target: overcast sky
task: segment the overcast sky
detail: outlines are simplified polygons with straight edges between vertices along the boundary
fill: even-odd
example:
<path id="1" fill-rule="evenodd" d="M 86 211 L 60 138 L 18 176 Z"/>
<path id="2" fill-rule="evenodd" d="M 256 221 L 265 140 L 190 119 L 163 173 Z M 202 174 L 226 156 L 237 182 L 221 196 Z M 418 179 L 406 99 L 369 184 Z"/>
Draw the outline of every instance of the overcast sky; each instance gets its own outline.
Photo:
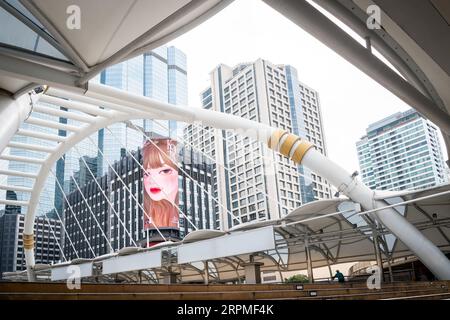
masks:
<path id="1" fill-rule="evenodd" d="M 323 117 L 326 141 L 329 157 L 351 172 L 359 169 L 355 144 L 358 139 L 363 136 L 368 125 L 396 112 L 410 109 L 406 104 L 303 30 L 260 0 L 237 0 L 209 20 L 170 43 L 186 53 L 188 65 L 188 78 L 189 106 L 200 107 L 199 93 L 209 85 L 209 73 L 220 63 L 233 66 L 241 62 L 252 62 L 259 58 L 265 59 L 275 64 L 290 64 L 298 70 L 299 80 L 305 83 L 319 92 Z"/>

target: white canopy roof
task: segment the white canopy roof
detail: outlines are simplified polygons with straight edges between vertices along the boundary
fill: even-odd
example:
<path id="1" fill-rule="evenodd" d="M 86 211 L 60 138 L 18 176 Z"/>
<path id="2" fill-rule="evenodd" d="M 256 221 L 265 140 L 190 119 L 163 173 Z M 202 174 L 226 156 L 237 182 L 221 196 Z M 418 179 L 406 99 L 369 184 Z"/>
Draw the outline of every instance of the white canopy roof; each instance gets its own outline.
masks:
<path id="1" fill-rule="evenodd" d="M 114 0 L 102 1 L 80 0 L 7 0 L 0 2 L 0 27 L 2 31 L 0 37 L 0 88 L 14 94 L 20 94 L 36 84 L 54 84 L 73 87 L 82 86 L 90 79 L 107 67 L 156 48 L 164 44 L 198 25 L 230 4 L 232 0 L 221 1 L 217 0 Z"/>
<path id="2" fill-rule="evenodd" d="M 303 205 L 286 216 L 282 219 L 242 224 L 226 232 L 214 230 L 202 230 L 193 232 L 182 242 L 172 243 L 163 250 L 169 250 L 173 253 L 178 251 L 182 246 L 205 242 L 221 238 L 226 242 L 229 236 L 251 232 L 264 228 L 273 228 L 275 241 L 275 249 L 251 253 L 255 262 L 263 263 L 261 271 L 286 271 L 303 270 L 307 268 L 305 250 L 306 240 L 311 254 L 312 265 L 314 268 L 338 263 L 376 260 L 372 238 L 372 228 L 376 227 L 380 237 L 383 260 L 388 256 L 397 258 L 414 255 L 385 228 L 379 225 L 370 217 L 360 213 L 358 205 L 345 198 L 320 200 Z M 450 195 L 441 193 L 450 191 L 450 184 L 425 190 L 386 193 L 386 205 L 402 203 L 405 201 L 418 200 L 411 203 L 401 204 L 394 208 L 419 229 L 445 253 L 450 253 Z M 249 253 L 212 259 L 204 258 L 209 261 L 210 276 L 217 281 L 230 281 L 244 276 L 244 265 L 249 262 Z M 203 281 L 204 261 L 199 261 L 171 266 L 173 271 L 180 273 L 180 280 L 186 282 Z M 166 265 L 145 270 L 147 276 L 156 279 L 161 272 L 166 272 Z M 136 281 L 138 277 L 138 270 L 121 273 L 125 281 Z M 438 195 L 430 198 L 420 199 L 431 195 Z M 247 243 L 242 243 L 242 248 L 246 247 Z M 328 214 L 334 214 L 329 216 L 317 218 Z M 132 253 L 124 257 L 133 257 Z M 60 267 L 65 264 L 51 266 Z M 162 249 L 156 247 L 151 250 Z M 107 261 L 107 257 L 100 262 Z"/>

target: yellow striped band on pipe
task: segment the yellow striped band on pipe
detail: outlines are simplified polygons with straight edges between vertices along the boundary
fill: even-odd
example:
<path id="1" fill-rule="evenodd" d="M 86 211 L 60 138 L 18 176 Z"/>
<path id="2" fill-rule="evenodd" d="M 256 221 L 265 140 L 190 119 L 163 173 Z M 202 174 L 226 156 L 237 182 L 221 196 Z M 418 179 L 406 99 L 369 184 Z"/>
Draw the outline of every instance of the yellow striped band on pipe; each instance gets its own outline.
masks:
<path id="1" fill-rule="evenodd" d="M 296 163 L 298 163 L 300 164 L 304 156 L 308 150 L 314 146 L 313 144 L 309 142 L 304 140 L 296 147 L 296 149 L 293 154 L 291 159 Z"/>
<path id="2" fill-rule="evenodd" d="M 315 145 L 305 140 L 301 140 L 301 138 L 293 134 L 289 134 L 284 130 L 279 129 L 274 131 L 272 135 L 269 139 L 268 144 L 271 149 L 277 150 L 281 140 L 287 133 L 287 137 L 283 141 L 279 147 L 280 153 L 291 159 L 297 163 L 301 163 L 302 160 L 307 151 Z M 296 144 L 294 152 L 291 152 L 294 145 Z M 300 140 L 300 143 L 296 143 Z M 289 156 L 292 154 L 292 157 Z"/>
<path id="3" fill-rule="evenodd" d="M 280 148 L 280 153 L 288 157 L 289 157 L 290 153 L 291 150 L 293 146 L 300 138 L 297 136 L 293 134 L 288 134 L 287 138 L 284 140 Z"/>
<path id="4" fill-rule="evenodd" d="M 26 249 L 33 249 L 34 247 L 34 234 L 23 234 L 23 247 Z"/>
<path id="5" fill-rule="evenodd" d="M 287 131 L 281 129 L 277 129 L 279 130 L 274 131 L 268 141 L 268 145 L 270 149 L 276 150 L 280 140 L 283 135 L 287 133 Z"/>

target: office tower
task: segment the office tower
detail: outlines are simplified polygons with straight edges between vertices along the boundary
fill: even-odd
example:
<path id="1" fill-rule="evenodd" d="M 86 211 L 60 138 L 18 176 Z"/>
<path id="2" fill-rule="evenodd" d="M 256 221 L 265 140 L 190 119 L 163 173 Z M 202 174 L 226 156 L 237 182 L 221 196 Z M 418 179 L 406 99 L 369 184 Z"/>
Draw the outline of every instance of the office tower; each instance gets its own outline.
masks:
<path id="1" fill-rule="evenodd" d="M 233 133 L 192 125 L 185 128 L 185 138 L 196 147 L 215 159 L 217 163 L 217 178 L 214 191 L 221 201 L 234 216 L 240 217 L 243 223 L 248 221 L 274 219 L 282 217 L 303 203 L 316 199 L 330 197 L 330 188 L 327 182 L 311 172 L 302 167 L 298 167 L 290 160 L 269 150 L 265 145 Z M 292 66 L 274 65 L 265 60 L 259 59 L 252 63 L 242 63 L 233 68 L 222 64 L 215 68 L 211 73 L 211 86 L 201 93 L 203 108 L 229 113 L 293 132 L 304 138 L 316 139 L 317 149 L 326 154 L 326 150 L 322 127 L 318 94 L 298 81 L 296 71 Z M 228 229 L 238 222 L 222 208 L 216 205 L 215 209 L 217 222 L 223 229 Z M 223 168 L 220 164 L 224 165 L 229 171 Z"/>
<path id="2" fill-rule="evenodd" d="M 186 58 L 185 54 L 176 48 L 163 46 L 152 51 L 136 57 L 106 69 L 101 74 L 99 79 L 100 83 L 131 92 L 138 95 L 143 95 L 154 99 L 163 102 L 181 105 L 187 105 L 187 97 Z M 119 123 L 108 126 L 113 134 L 103 128 L 98 134 L 98 145 L 104 155 L 99 154 L 99 173 L 106 173 L 108 169 L 108 160 L 111 164 L 125 155 L 125 150 L 116 137 L 124 138 L 122 142 L 129 150 L 134 150 L 142 145 L 142 134 L 134 126 L 141 128 L 148 132 L 152 131 L 165 135 L 171 135 L 175 138 L 177 129 L 175 121 L 159 121 L 162 126 L 167 127 L 168 131 L 148 120 L 134 120 L 127 123 Z"/>
<path id="3" fill-rule="evenodd" d="M 18 146 L 16 147 L 10 147 L 5 150 L 4 154 L 12 158 L 7 160 L 9 162 L 3 164 L 8 170 L 17 172 L 38 174 L 41 166 L 37 163 L 33 162 L 33 158 L 36 161 L 42 161 L 48 155 L 44 152 L 38 151 L 31 151 L 20 147 L 21 144 L 37 144 L 41 146 L 54 147 L 56 142 L 49 141 L 23 135 L 16 135 L 10 140 Z M 54 175 L 50 174 L 45 183 L 42 195 L 37 210 L 37 215 L 41 215 L 53 210 L 54 205 L 55 179 Z M 33 178 L 18 176 L 10 176 L 5 177 L 0 175 L 0 184 L 31 188 L 33 184 Z M 33 130 L 48 134 L 58 135 L 58 130 L 30 123 L 26 121 L 19 126 L 23 130 Z M 14 191 L 8 190 L 6 193 L 6 199 L 24 201 L 28 201 L 30 197 L 30 192 Z M 5 211 L 7 214 L 12 213 L 20 213 L 24 214 L 28 211 L 26 206 L 19 206 L 5 205 Z M 40 113 L 34 112 L 32 118 L 53 121 L 59 121 L 58 117 Z M 39 101 L 37 105 L 48 107 L 55 107 Z M 51 169 L 55 172 L 55 166 Z M 24 158 L 24 161 L 19 160 Z M 3 179 L 6 183 L 2 182 Z"/>
<path id="4" fill-rule="evenodd" d="M 114 250 L 133 245 L 130 234 L 137 245 L 145 241 L 145 235 L 143 223 L 143 209 L 137 204 L 136 199 L 143 205 L 143 170 L 130 155 L 126 155 L 114 164 L 114 170 L 121 175 L 124 182 L 130 189 L 134 197 L 132 197 L 112 169 L 98 179 L 98 184 L 92 180 L 80 187 L 82 195 L 77 189 L 68 195 L 69 204 L 64 203 L 64 212 L 67 234 L 64 243 L 64 251 L 67 257 L 72 258 L 77 257 L 69 240 L 71 240 L 80 257 L 92 257 L 92 253 L 84 236 L 88 239 L 90 245 L 96 256 L 102 255 L 110 252 L 110 248 L 103 234 L 108 238 Z M 178 151 L 179 166 L 183 169 L 179 171 L 179 207 L 198 229 L 214 229 L 213 201 L 208 194 L 212 194 L 212 175 L 214 164 L 203 155 L 194 151 L 190 148 L 180 144 Z M 180 230 L 160 230 L 169 239 L 183 238 L 187 233 L 193 231 L 193 227 L 184 216 L 180 213 Z M 131 154 L 142 164 L 142 157 L 141 148 Z M 114 211 L 105 199 L 103 192 L 105 193 L 113 206 Z M 80 231 L 77 220 L 83 228 L 85 235 Z M 129 234 L 125 231 L 124 224 L 128 230 Z"/>
<path id="5" fill-rule="evenodd" d="M 23 240 L 22 236 L 24 228 L 24 214 L 11 213 L 0 216 L 0 269 L 1 273 L 6 272 L 11 272 L 25 270 L 25 259 L 23 247 Z M 42 216 L 37 216 L 34 225 L 35 243 L 35 260 L 37 264 L 51 264 L 54 262 L 59 262 L 61 258 L 60 252 L 58 244 L 61 239 L 61 225 L 60 221 Z"/>
<path id="6" fill-rule="evenodd" d="M 327 152 L 320 104 L 319 93 L 315 90 L 298 80 L 297 70 L 290 65 L 286 65 L 285 70 L 287 79 L 290 105 L 291 105 L 291 116 L 293 133 L 313 143 L 316 147 L 318 151 L 327 156 Z M 301 191 L 302 195 L 302 204 L 319 199 L 327 199 L 332 197 L 330 184 L 323 178 L 302 165 L 299 165 Z"/>
<path id="7" fill-rule="evenodd" d="M 436 126 L 428 120 L 423 118 L 417 111 L 411 109 L 404 112 L 398 112 L 377 122 L 370 124 L 366 130 L 366 134 L 356 144 L 362 179 L 371 189 L 388 190 L 411 190 L 425 188 L 447 183 L 449 179 L 446 175 L 444 161 L 441 149 Z"/>
<path id="8" fill-rule="evenodd" d="M 181 51 L 173 46 L 167 47 L 163 46 L 148 53 L 144 54 L 144 95 L 150 97 L 159 101 L 177 105 L 181 105 L 186 106 L 188 102 L 187 85 L 187 70 L 186 55 Z M 162 135 L 168 135 L 175 139 L 178 130 L 183 128 L 177 128 L 177 121 L 167 120 L 157 121 L 165 127 L 169 128 L 169 132 L 150 121 L 144 120 L 144 127 L 146 131 L 150 131 L 157 132 Z"/>
<path id="9" fill-rule="evenodd" d="M 187 95 L 186 58 L 185 54 L 173 46 L 169 47 L 163 46 L 141 55 L 107 68 L 91 81 L 107 85 L 139 95 L 147 96 L 162 102 L 183 105 L 187 105 Z M 118 123 L 111 125 L 106 129 L 102 129 L 77 145 L 80 152 L 73 149 L 66 153 L 64 160 L 65 181 L 64 186 L 66 192 L 74 191 L 74 183 L 71 177 L 74 172 L 80 172 L 81 185 L 92 178 L 89 172 L 83 169 L 84 164 L 80 160 L 80 156 L 85 156 L 96 159 L 97 163 L 91 165 L 96 166 L 95 171 L 98 176 L 108 173 L 108 166 L 118 160 L 126 154 L 124 146 L 133 151 L 142 145 L 143 138 L 137 127 L 146 131 L 157 131 L 165 136 L 169 130 L 162 129 L 160 125 L 155 125 L 150 119 L 128 121 L 127 123 Z M 176 122 L 160 121 L 163 126 L 169 128 L 171 132 L 176 132 Z M 69 124 L 77 125 L 76 121 L 68 119 Z M 58 199 L 60 203 L 58 207 L 62 209 L 61 195 Z M 98 152 L 97 147 L 104 153 Z"/>

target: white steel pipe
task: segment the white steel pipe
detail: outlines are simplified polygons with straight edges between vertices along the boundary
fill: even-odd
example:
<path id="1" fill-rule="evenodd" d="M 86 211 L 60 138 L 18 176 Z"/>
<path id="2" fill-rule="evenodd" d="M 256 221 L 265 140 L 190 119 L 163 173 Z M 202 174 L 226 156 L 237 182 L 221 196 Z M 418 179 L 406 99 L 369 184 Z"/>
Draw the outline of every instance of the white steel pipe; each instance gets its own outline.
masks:
<path id="1" fill-rule="evenodd" d="M 61 130 L 75 132 L 82 130 L 82 128 L 62 123 L 54 121 L 53 121 L 46 120 L 38 118 L 30 117 L 24 121 L 27 123 L 39 126 Z"/>
<path id="2" fill-rule="evenodd" d="M 13 161 L 38 164 L 43 164 L 44 160 L 42 159 L 33 158 L 29 157 L 25 157 L 9 155 L 1 155 L 0 158 L 2 160 Z"/>
<path id="3" fill-rule="evenodd" d="M 6 185 L 0 184 L 0 190 L 8 190 L 24 192 L 28 192 L 28 193 L 32 192 L 33 189 L 31 188 L 19 186 L 10 185 Z"/>
<path id="4" fill-rule="evenodd" d="M 234 130 L 238 133 L 245 135 L 267 144 L 267 140 L 276 129 L 267 125 L 233 115 L 211 110 L 197 108 L 193 108 L 165 103 L 154 100 L 144 96 L 140 96 L 108 86 L 95 83 L 89 84 L 89 89 L 85 94 L 85 96 L 104 101 L 110 102 L 115 104 L 129 106 L 147 112 L 152 112 L 159 111 L 175 118 L 181 118 L 183 122 L 196 123 L 202 123 L 203 125 L 210 126 L 220 129 Z"/>
<path id="5" fill-rule="evenodd" d="M 0 175 L 13 176 L 29 178 L 33 178 L 33 179 L 37 177 L 37 175 L 33 173 L 19 171 L 9 170 L 0 169 Z"/>
<path id="6" fill-rule="evenodd" d="M 416 255 L 433 273 L 438 278 L 442 280 L 450 280 L 450 262 L 444 254 L 435 245 L 393 208 L 387 208 L 379 211 L 374 214 L 379 221 L 385 226 Z M 326 179 L 340 191 L 354 201 L 360 204 L 366 210 L 374 209 L 385 206 L 385 202 L 373 199 L 375 192 L 351 175 L 338 165 L 330 160 L 314 149 L 310 149 L 306 153 L 303 158 L 302 164 Z"/>
<path id="7" fill-rule="evenodd" d="M 0 203 L 3 204 L 7 205 L 20 206 L 28 206 L 29 203 L 25 201 L 13 200 L 4 199 L 0 199 Z"/>
<path id="8" fill-rule="evenodd" d="M 33 269 L 28 266 L 32 266 L 34 267 L 35 265 L 34 248 L 32 249 L 27 249 L 25 248 L 24 252 L 26 264 L 27 266 L 27 273 L 28 279 L 31 283 L 32 282 L 36 281 L 36 277 Z"/>
<path id="9" fill-rule="evenodd" d="M 57 95 L 62 92 L 50 86 L 46 94 L 41 97 L 40 101 L 64 107 L 68 109 L 72 109 L 83 112 L 87 114 L 106 117 L 110 115 L 110 112 L 106 110 L 100 108 L 99 106 L 82 103 L 81 102 L 68 100 L 49 95 L 53 93 Z M 62 94 L 69 99 L 69 96 Z"/>
<path id="10" fill-rule="evenodd" d="M 52 153 L 55 149 L 53 148 L 39 145 L 23 143 L 15 142 L 11 142 L 7 144 L 7 146 L 12 148 L 16 148 L 34 151 L 48 153 Z"/>
<path id="11" fill-rule="evenodd" d="M 101 106 L 105 108 L 112 109 L 110 110 L 105 110 L 97 108 L 106 114 L 98 114 L 107 117 L 112 110 L 121 112 L 132 113 L 140 110 L 148 114 L 149 117 L 162 120 L 166 119 L 183 121 L 184 117 L 177 114 L 169 113 L 162 108 L 147 108 L 143 107 L 139 104 L 135 104 L 130 102 L 126 102 L 112 98 L 107 101 L 98 97 L 84 95 L 80 96 L 79 94 L 65 91 L 50 87 L 44 99 L 51 98 L 56 103 L 61 100 L 63 101 L 61 105 L 76 108 L 79 104 L 93 108 L 96 106 Z M 60 96 L 65 98 L 74 99 L 72 100 L 66 100 L 56 97 Z M 52 95 L 54 96 L 47 96 Z"/>
<path id="12" fill-rule="evenodd" d="M 45 114 L 63 118 L 68 119 L 70 119 L 82 122 L 89 123 L 93 123 L 96 121 L 95 117 L 85 114 L 71 112 L 59 109 L 53 108 L 48 107 L 40 105 L 36 105 L 33 109 L 33 112 L 43 113 Z"/>
<path id="13" fill-rule="evenodd" d="M 39 139 L 52 141 L 59 142 L 64 142 L 66 139 L 66 137 L 52 134 L 48 134 L 41 132 L 34 131 L 25 129 L 19 129 L 16 134 L 17 135 L 31 137 Z"/>
<path id="14" fill-rule="evenodd" d="M 2 95 L 0 95 L 0 119 L 5 120 L 0 127 L 0 155 L 8 144 L 10 140 L 17 131 L 22 123 L 27 117 L 31 110 L 31 103 L 30 96 L 27 94 L 21 96 L 15 100 L 11 97 Z"/>

